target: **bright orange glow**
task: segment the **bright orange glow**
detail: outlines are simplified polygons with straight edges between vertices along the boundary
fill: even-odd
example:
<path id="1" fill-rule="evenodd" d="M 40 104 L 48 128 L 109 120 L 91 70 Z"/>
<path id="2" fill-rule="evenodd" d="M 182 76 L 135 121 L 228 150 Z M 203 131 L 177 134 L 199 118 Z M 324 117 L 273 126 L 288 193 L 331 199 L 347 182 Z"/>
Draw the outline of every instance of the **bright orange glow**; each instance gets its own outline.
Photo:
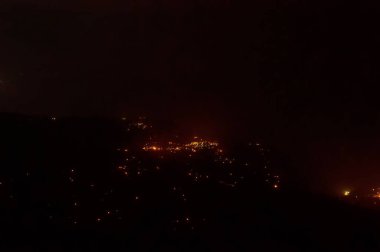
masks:
<path id="1" fill-rule="evenodd" d="M 377 191 L 373 196 L 373 198 L 380 199 L 380 191 Z"/>
<path id="2" fill-rule="evenodd" d="M 350 196 L 351 192 L 350 190 L 345 190 L 343 193 L 344 196 Z"/>

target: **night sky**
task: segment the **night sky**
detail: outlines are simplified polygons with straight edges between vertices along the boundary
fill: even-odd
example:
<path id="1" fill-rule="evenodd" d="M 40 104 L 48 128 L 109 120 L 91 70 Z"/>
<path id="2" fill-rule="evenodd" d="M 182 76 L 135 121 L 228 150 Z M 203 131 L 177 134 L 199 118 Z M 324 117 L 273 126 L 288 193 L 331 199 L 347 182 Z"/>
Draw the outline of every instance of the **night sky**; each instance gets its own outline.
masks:
<path id="1" fill-rule="evenodd" d="M 239 138 L 256 137 L 261 139 L 281 154 L 313 190 L 331 192 L 346 186 L 380 185 L 379 124 L 379 51 L 380 39 L 377 22 L 379 14 L 375 4 L 364 1 L 271 1 L 190 0 L 92 1 L 4 0 L 0 2 L 0 112 L 53 116 L 132 116 L 142 115 L 161 120 L 172 120 L 191 132 L 214 136 Z"/>

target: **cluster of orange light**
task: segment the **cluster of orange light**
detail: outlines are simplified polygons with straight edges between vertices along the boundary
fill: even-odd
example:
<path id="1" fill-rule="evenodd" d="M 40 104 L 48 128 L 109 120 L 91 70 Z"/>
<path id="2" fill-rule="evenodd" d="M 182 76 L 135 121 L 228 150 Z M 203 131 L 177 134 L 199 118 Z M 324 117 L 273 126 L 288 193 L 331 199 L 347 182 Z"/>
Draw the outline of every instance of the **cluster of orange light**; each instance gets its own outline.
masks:
<path id="1" fill-rule="evenodd" d="M 142 149 L 145 151 L 150 151 L 154 152 L 159 151 L 165 151 L 173 153 L 177 152 L 186 151 L 196 152 L 202 150 L 210 149 L 211 150 L 215 150 L 218 152 L 223 152 L 222 149 L 218 148 L 219 144 L 218 142 L 207 141 L 202 139 L 198 140 L 195 137 L 194 140 L 190 142 L 185 144 L 181 144 L 170 142 L 169 141 L 167 146 L 165 146 L 154 144 L 148 144 L 144 145 Z"/>
<path id="2" fill-rule="evenodd" d="M 143 148 L 143 150 L 148 151 L 161 151 L 165 148 L 159 147 L 161 146 L 151 145 L 145 145 Z"/>

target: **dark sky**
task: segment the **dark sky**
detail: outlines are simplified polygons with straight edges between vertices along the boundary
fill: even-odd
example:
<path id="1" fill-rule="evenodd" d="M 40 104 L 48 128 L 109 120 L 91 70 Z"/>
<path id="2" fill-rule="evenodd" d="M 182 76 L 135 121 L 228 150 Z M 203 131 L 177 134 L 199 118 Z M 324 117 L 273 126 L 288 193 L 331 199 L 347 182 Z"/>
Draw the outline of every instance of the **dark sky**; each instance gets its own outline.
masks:
<path id="1" fill-rule="evenodd" d="M 103 0 L 61 1 L 35 0 L 13 0 L 0 2 L 0 111 L 49 115 L 146 115 L 153 118 L 174 120 L 193 131 L 212 135 L 259 136 L 288 158 L 314 187 L 320 190 L 334 190 L 346 185 L 363 185 L 380 181 L 379 139 L 379 55 L 378 8 L 374 3 L 362 1 L 293 1 L 167 0 L 113 1 Z"/>

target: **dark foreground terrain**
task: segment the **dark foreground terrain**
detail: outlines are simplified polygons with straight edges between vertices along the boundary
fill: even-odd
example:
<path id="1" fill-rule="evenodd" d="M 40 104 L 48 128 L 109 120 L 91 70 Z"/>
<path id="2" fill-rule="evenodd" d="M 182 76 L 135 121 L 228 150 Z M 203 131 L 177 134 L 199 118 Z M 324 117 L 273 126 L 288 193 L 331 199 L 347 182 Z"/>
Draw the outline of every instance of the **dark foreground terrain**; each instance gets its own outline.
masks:
<path id="1" fill-rule="evenodd" d="M 308 193 L 287 182 L 285 164 L 281 164 L 261 144 L 254 142 L 222 146 L 213 142 L 175 137 L 169 141 L 168 147 L 161 147 L 162 136 L 155 138 L 154 130 L 144 122 L 129 122 L 117 119 L 67 119 L 24 117 L 3 114 L 0 119 L 0 251 L 213 251 L 380 251 L 380 213 L 374 210 L 362 208 L 337 200 Z"/>

